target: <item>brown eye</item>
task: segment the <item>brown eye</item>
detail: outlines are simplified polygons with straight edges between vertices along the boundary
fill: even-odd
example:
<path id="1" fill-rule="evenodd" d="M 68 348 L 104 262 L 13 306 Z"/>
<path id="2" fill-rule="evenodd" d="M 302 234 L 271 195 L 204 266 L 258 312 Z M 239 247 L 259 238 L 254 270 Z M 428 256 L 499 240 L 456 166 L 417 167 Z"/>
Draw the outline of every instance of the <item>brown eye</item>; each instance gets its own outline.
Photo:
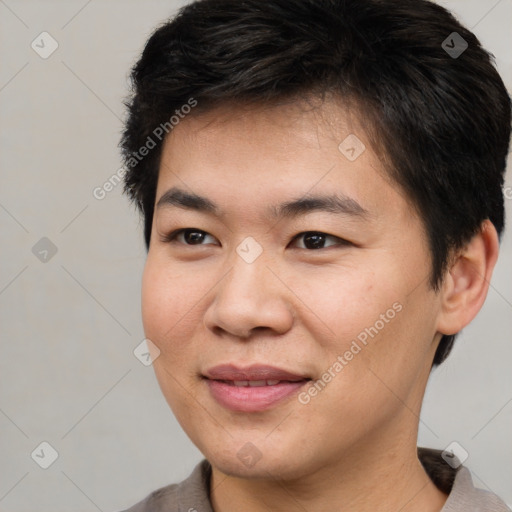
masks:
<path id="1" fill-rule="evenodd" d="M 165 237 L 164 242 L 173 242 L 180 243 L 186 245 L 207 245 L 202 243 L 209 237 L 215 240 L 213 236 L 204 231 L 194 228 L 184 228 L 176 231 Z"/>
<path id="2" fill-rule="evenodd" d="M 314 250 L 326 248 L 333 245 L 347 245 L 348 242 L 340 238 L 321 232 L 317 232 L 311 231 L 307 232 L 301 233 L 294 238 L 294 241 L 297 240 L 303 239 L 302 247 L 298 248 Z M 326 245 L 326 241 L 330 239 L 337 242 Z"/>

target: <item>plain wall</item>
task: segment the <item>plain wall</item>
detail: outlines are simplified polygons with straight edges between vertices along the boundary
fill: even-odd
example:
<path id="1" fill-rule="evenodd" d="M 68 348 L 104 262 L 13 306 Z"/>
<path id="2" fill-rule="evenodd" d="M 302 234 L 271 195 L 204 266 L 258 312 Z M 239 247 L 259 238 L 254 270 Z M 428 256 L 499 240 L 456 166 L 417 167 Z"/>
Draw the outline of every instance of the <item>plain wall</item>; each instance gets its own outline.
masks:
<path id="1" fill-rule="evenodd" d="M 134 357 L 133 350 L 144 337 L 140 316 L 140 279 L 145 257 L 140 219 L 118 185 L 100 201 L 92 195 L 122 166 L 117 146 L 121 131 L 128 74 L 153 28 L 186 2 L 121 0 L 65 1 L 6 0 L 0 3 L 0 318 L 1 340 L 0 373 L 0 511 L 115 511 L 132 505 L 156 488 L 185 478 L 202 456 L 184 434 L 162 396 L 152 370 Z M 511 229 L 509 224 L 502 243 L 502 251 L 485 305 L 479 316 L 459 337 L 453 354 L 430 378 L 421 419 L 419 444 L 443 449 L 455 440 L 469 452 L 467 463 L 478 486 L 491 489 L 512 505 L 512 379 L 510 370 L 512 314 Z M 510 89 L 512 82 L 512 0 L 456 0 L 445 2 L 496 56 L 498 67 Z M 51 444 L 60 456 L 48 469 L 41 469 L 30 456 L 43 440 Z M 42 31 L 50 33 L 60 46 L 48 59 L 42 59 L 30 46 Z M 507 209 L 510 220 L 512 179 L 509 171 Z M 47 262 L 42 262 L 32 251 L 36 252 L 49 250 Z M 40 238 L 47 237 L 58 251 L 51 257 L 51 247 Z"/>

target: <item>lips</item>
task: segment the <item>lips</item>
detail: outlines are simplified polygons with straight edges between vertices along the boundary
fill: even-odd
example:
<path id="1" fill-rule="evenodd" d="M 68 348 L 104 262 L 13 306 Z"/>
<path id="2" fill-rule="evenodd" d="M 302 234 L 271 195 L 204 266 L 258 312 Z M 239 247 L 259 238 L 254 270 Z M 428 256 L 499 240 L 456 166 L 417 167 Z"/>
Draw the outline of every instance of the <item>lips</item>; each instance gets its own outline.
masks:
<path id="1" fill-rule="evenodd" d="M 203 374 L 211 394 L 216 401 L 224 407 L 234 411 L 245 412 L 261 412 L 274 406 L 296 392 L 311 379 L 306 376 L 294 373 L 278 368 L 270 366 L 255 365 L 243 368 L 232 365 L 220 365 L 210 369 Z"/>

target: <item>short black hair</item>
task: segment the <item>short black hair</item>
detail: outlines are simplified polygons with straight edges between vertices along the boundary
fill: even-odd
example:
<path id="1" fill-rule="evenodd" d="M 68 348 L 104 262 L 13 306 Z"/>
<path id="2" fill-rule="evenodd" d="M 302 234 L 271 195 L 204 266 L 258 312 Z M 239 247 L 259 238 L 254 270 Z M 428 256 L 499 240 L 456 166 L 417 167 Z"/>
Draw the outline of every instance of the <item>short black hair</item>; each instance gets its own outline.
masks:
<path id="1" fill-rule="evenodd" d="M 311 95 L 322 97 L 328 94 L 357 107 L 364 118 L 386 165 L 387 174 L 403 189 L 423 220 L 432 256 L 431 288 L 438 289 L 452 253 L 463 247 L 480 228 L 483 221 L 489 218 L 500 236 L 504 226 L 503 182 L 510 137 L 511 101 L 494 64 L 494 57 L 483 48 L 475 35 L 463 26 L 445 8 L 426 0 L 200 0 L 187 5 L 153 32 L 131 74 L 132 94 L 126 102 L 128 113 L 120 145 L 126 170 L 125 191 L 140 209 L 144 219 L 145 247 L 149 248 L 162 143 L 174 124 L 170 118 L 183 117 L 184 105 L 198 105 L 190 115 L 235 102 L 267 105 Z M 451 351 L 455 336 L 444 335 L 436 352 L 433 365 L 439 365 Z"/>

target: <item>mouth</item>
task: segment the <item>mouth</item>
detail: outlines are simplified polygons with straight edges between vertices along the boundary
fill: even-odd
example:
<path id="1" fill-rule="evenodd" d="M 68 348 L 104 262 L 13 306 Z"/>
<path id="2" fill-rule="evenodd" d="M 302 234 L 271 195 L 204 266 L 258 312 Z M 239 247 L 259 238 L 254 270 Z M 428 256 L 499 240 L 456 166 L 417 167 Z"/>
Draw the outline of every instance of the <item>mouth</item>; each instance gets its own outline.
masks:
<path id="1" fill-rule="evenodd" d="M 228 385 L 239 387 L 255 387 L 270 386 L 274 386 L 279 384 L 283 382 L 291 382 L 293 381 L 270 380 L 243 380 L 235 381 L 227 380 L 218 381 L 224 383 Z"/>
<path id="2" fill-rule="evenodd" d="M 245 412 L 261 412 L 276 406 L 295 393 L 311 379 L 307 376 L 290 372 L 276 367 L 256 365 L 244 368 L 233 365 L 220 365 L 210 369 L 202 376 L 205 380 L 212 396 L 220 405 L 232 411 Z"/>

